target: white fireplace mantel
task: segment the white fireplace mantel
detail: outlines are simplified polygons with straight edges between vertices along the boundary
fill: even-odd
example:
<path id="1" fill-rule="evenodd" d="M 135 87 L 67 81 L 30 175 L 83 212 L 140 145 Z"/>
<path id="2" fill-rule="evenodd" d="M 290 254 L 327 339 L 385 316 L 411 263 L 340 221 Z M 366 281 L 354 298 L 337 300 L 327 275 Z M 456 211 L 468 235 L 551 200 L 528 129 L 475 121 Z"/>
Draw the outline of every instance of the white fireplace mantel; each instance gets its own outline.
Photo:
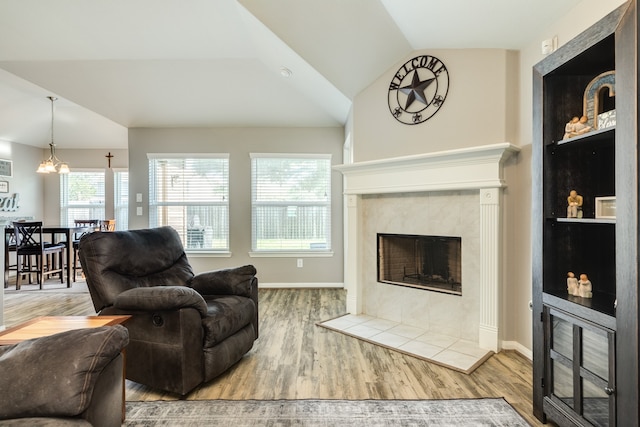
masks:
<path id="1" fill-rule="evenodd" d="M 502 170 L 503 161 L 521 149 L 507 142 L 497 144 L 400 157 L 354 163 L 334 166 L 334 169 L 342 172 L 345 178 L 344 194 L 373 194 L 470 189 L 497 188 L 505 186 Z"/>
<path id="2" fill-rule="evenodd" d="M 496 352 L 500 351 L 500 300 L 502 277 L 502 205 L 502 188 L 506 186 L 503 173 L 504 161 L 521 149 L 509 143 L 488 145 L 416 155 L 361 162 L 335 166 L 344 176 L 344 193 L 346 197 L 345 240 L 345 286 L 347 290 L 347 311 L 353 314 L 361 314 L 363 304 L 362 261 L 360 256 L 359 227 L 360 215 L 358 207 L 362 195 L 460 190 L 479 190 L 480 218 L 480 295 L 479 346 Z"/>

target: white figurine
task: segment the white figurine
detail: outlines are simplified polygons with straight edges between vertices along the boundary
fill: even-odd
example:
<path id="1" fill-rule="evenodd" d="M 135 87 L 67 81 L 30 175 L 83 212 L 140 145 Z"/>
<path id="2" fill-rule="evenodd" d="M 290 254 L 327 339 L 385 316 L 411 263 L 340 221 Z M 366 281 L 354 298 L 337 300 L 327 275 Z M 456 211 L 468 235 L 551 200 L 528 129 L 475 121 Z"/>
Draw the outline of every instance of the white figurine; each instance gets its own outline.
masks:
<path id="1" fill-rule="evenodd" d="M 579 286 L 578 284 L 578 280 L 573 272 L 568 272 L 567 275 L 567 290 L 569 295 L 579 296 L 578 295 Z"/>
<path id="2" fill-rule="evenodd" d="M 580 280 L 578 281 L 579 285 L 579 296 L 585 298 L 592 298 L 592 285 L 586 274 L 581 274 L 580 276 Z"/>

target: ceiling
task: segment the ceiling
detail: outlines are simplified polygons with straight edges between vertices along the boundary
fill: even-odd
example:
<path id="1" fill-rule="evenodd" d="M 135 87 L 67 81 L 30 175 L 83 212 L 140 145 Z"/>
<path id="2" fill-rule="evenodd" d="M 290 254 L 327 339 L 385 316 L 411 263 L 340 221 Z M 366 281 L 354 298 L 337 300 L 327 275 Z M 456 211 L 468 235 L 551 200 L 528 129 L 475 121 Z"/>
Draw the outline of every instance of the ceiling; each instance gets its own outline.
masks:
<path id="1" fill-rule="evenodd" d="M 128 127 L 319 127 L 344 125 L 354 96 L 415 50 L 450 48 L 495 48 L 518 49 L 533 41 L 552 20 L 567 13 L 583 0 L 244 0 L 0 0 L 0 140 L 45 147 L 50 143 L 51 105 L 48 96 L 55 96 L 55 141 L 58 148 L 126 148 Z M 293 73 L 287 78 L 282 75 L 283 66 Z"/>

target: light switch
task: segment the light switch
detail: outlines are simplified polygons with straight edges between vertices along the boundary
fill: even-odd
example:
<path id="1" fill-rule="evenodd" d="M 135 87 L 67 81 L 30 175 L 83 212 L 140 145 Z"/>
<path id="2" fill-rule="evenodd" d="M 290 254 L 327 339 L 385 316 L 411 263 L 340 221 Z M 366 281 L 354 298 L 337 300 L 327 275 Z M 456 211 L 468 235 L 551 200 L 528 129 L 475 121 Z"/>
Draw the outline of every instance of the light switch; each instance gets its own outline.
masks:
<path id="1" fill-rule="evenodd" d="M 143 201 L 142 198 L 142 193 L 136 193 L 136 201 L 137 203 L 141 203 Z"/>

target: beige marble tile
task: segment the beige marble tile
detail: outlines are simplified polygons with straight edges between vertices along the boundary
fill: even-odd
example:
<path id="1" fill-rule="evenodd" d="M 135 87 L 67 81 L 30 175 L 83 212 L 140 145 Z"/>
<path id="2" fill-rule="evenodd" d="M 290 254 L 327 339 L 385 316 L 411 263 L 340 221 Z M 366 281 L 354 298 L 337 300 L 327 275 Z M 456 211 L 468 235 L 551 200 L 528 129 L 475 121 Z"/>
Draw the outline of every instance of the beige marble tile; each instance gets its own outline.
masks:
<path id="1" fill-rule="evenodd" d="M 388 347 L 397 348 L 410 341 L 410 339 L 387 332 L 381 332 L 367 339 Z"/>
<path id="2" fill-rule="evenodd" d="M 342 316 L 342 317 L 337 318 L 323 322 L 324 325 L 328 327 L 342 330 L 355 325 L 358 324 L 346 318 L 346 316 Z"/>
<path id="3" fill-rule="evenodd" d="M 488 352 L 488 350 L 480 348 L 477 343 L 465 340 L 458 340 L 448 348 L 451 350 L 478 358 L 484 357 Z"/>
<path id="4" fill-rule="evenodd" d="M 363 323 L 364 326 L 372 327 L 381 331 L 385 331 L 394 327 L 398 325 L 398 322 L 391 321 L 386 319 L 378 318 L 376 318 Z"/>
<path id="5" fill-rule="evenodd" d="M 425 330 L 420 328 L 403 324 L 400 324 L 388 330 L 387 332 L 411 339 L 414 339 L 420 335 L 424 334 Z"/>
<path id="6" fill-rule="evenodd" d="M 418 341 L 437 346 L 442 348 L 446 348 L 450 346 L 456 342 L 458 338 L 447 335 L 429 331 L 415 338 L 416 341 Z"/>
<path id="7" fill-rule="evenodd" d="M 431 359 L 435 361 L 464 371 L 471 369 L 479 360 L 477 357 L 471 356 L 451 350 L 446 349 L 432 357 Z"/>
<path id="8" fill-rule="evenodd" d="M 459 371 L 468 372 L 481 360 L 491 352 L 480 348 L 476 342 L 469 340 L 463 340 L 458 337 L 444 334 L 440 332 L 429 331 L 422 328 L 368 315 L 346 315 L 339 318 L 327 321 L 320 324 L 361 339 L 425 359 L 430 360 Z"/>
<path id="9" fill-rule="evenodd" d="M 415 355 L 421 357 L 429 359 L 433 358 L 437 354 L 444 350 L 443 348 L 438 346 L 423 342 L 412 340 L 398 347 L 398 349 Z"/>
<path id="10" fill-rule="evenodd" d="M 360 324 L 353 326 L 349 327 L 343 330 L 346 333 L 365 339 L 367 339 L 382 332 L 378 329 L 377 329 Z"/>
<path id="11" fill-rule="evenodd" d="M 368 315 L 363 314 L 355 315 L 350 314 L 343 316 L 345 319 L 356 324 L 360 324 L 375 319 L 375 317 Z"/>

